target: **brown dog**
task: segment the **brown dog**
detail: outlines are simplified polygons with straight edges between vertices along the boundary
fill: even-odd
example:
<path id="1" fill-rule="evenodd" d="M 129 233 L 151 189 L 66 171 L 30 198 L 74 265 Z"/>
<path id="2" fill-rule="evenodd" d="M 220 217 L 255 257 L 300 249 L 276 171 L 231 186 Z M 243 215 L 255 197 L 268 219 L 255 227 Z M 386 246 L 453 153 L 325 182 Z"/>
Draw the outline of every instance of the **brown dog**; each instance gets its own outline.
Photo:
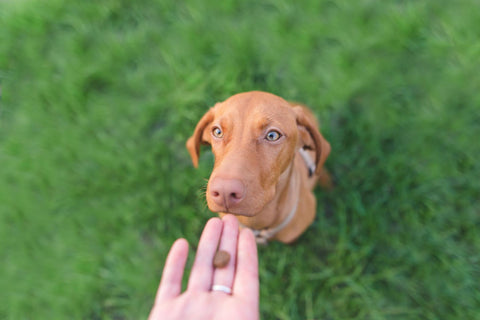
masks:
<path id="1" fill-rule="evenodd" d="M 187 140 L 187 148 L 192 158 L 193 164 L 197 168 L 201 143 L 211 145 L 215 158 L 214 167 L 207 186 L 206 198 L 209 209 L 222 215 L 226 213 L 235 214 L 242 225 L 252 229 L 260 243 L 272 239 L 290 243 L 300 236 L 313 221 L 316 213 L 316 200 L 312 191 L 317 181 L 326 187 L 330 186 L 330 178 L 322 166 L 330 152 L 330 146 L 320 133 L 313 114 L 305 107 L 294 103 L 290 103 L 279 97 L 269 93 L 254 91 L 235 95 L 211 108 L 199 121 L 192 136 Z"/>

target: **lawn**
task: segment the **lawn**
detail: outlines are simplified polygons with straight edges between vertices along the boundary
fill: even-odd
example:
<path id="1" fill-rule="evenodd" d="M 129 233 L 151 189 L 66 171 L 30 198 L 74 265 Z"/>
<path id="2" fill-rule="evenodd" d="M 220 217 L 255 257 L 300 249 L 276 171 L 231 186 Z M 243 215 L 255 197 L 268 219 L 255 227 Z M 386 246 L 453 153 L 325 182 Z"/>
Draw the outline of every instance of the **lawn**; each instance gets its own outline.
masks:
<path id="1" fill-rule="evenodd" d="M 194 169 L 184 145 L 199 118 L 213 104 L 241 91 L 263 90 L 309 105 L 320 119 L 323 134 L 333 147 L 326 165 L 335 179 L 336 188 L 330 193 L 317 188 L 318 212 L 316 221 L 294 245 L 275 243 L 259 248 L 262 319 L 478 319 L 480 315 L 480 6 L 476 0 L 434 1 L 385 0 L 239 1 L 118 1 L 21 0 L 0 2 L 0 319 L 145 319 L 150 309 L 168 249 L 176 238 L 186 237 L 194 250 L 204 224 L 210 216 L 202 193 L 214 160 L 206 147 L 202 152 L 199 169 Z"/>

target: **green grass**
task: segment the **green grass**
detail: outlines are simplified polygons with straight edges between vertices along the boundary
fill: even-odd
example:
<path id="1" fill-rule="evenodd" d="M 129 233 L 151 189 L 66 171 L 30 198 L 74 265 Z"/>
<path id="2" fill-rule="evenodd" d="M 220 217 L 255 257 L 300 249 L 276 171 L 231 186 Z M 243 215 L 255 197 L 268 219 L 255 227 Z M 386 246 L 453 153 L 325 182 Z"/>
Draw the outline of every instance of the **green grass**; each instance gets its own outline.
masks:
<path id="1" fill-rule="evenodd" d="M 143 319 L 149 312 L 168 248 L 177 237 L 186 237 L 194 248 L 209 213 L 201 193 L 212 164 L 212 155 L 203 151 L 199 170 L 194 170 L 184 146 L 197 121 L 209 106 L 235 93 L 254 89 L 267 91 L 310 105 L 321 120 L 324 135 L 333 147 L 327 166 L 335 177 L 336 187 L 330 194 L 318 189 L 318 216 L 312 228 L 293 246 L 274 243 L 259 250 L 262 319 L 475 319 L 480 315 L 480 79 L 480 11 L 476 0 L 466 1 L 249 1 L 27 1 L 0 1 L 0 284 L 0 319 Z"/>

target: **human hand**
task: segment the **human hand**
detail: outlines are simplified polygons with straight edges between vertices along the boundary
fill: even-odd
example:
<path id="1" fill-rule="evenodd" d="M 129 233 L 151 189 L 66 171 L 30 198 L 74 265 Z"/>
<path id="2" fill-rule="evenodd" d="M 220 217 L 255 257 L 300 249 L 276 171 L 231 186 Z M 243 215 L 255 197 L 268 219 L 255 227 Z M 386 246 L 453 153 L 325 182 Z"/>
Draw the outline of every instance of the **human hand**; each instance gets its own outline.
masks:
<path id="1" fill-rule="evenodd" d="M 208 221 L 202 233 L 186 291 L 181 294 L 182 279 L 188 254 L 188 242 L 184 239 L 179 239 L 172 245 L 166 261 L 161 280 L 154 304 L 149 316 L 149 320 L 158 319 L 230 319 L 255 320 L 259 319 L 259 286 L 257 248 L 253 233 L 248 229 L 243 229 L 239 232 L 238 220 L 232 215 L 228 214 L 221 219 L 213 218 Z M 225 268 L 213 268 L 213 260 L 217 248 L 229 252 L 231 259 Z M 220 291 L 212 291 L 212 285 L 220 285 L 231 288 L 231 294 Z"/>

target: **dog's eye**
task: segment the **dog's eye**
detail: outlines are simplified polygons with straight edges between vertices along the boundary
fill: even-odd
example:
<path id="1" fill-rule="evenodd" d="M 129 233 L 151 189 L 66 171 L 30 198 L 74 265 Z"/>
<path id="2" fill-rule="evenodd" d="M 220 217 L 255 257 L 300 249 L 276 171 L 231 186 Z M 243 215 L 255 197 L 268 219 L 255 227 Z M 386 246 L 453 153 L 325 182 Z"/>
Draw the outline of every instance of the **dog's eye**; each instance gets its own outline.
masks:
<path id="1" fill-rule="evenodd" d="M 277 141 L 281 136 L 281 134 L 279 132 L 275 130 L 272 130 L 268 132 L 265 138 L 269 141 Z"/>
<path id="2" fill-rule="evenodd" d="M 215 136 L 217 138 L 222 138 L 223 136 L 223 131 L 218 127 L 214 127 L 212 131 L 213 136 Z"/>

